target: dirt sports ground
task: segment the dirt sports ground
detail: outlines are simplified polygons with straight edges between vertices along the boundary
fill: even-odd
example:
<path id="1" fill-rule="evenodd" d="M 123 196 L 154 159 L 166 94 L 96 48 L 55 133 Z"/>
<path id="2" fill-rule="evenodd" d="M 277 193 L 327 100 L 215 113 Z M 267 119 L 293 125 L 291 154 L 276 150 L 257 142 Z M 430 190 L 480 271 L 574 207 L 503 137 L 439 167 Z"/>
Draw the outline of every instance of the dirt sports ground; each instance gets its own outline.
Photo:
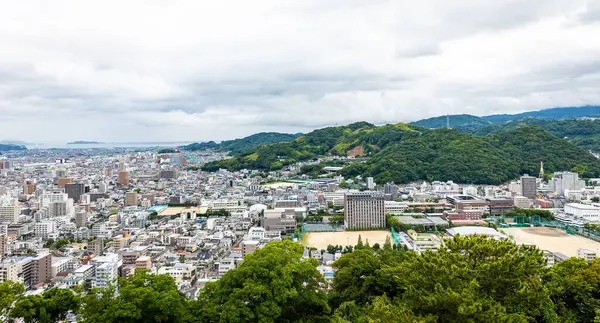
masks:
<path id="1" fill-rule="evenodd" d="M 528 228 L 506 228 L 500 229 L 513 238 L 518 243 L 535 244 L 539 249 L 562 253 L 568 256 L 577 256 L 577 249 L 582 248 L 589 249 L 598 253 L 600 253 L 600 243 L 577 235 L 568 234 L 563 230 L 545 227 L 532 227 Z"/>
<path id="2" fill-rule="evenodd" d="M 304 234 L 302 240 L 303 244 L 309 247 L 313 247 L 319 249 L 326 249 L 328 245 L 340 245 L 344 246 L 349 245 L 355 246 L 360 235 L 365 244 L 367 240 L 371 246 L 376 243 L 383 245 L 385 242 L 387 236 L 391 236 L 389 231 L 382 230 L 380 231 L 355 231 L 333 232 L 309 232 Z"/>

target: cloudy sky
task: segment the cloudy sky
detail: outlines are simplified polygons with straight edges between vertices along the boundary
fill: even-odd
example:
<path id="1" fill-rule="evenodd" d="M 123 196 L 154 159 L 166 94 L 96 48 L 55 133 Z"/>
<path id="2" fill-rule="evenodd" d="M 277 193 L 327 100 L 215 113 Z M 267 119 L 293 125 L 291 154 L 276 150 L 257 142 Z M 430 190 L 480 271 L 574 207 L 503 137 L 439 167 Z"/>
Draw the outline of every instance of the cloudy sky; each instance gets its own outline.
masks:
<path id="1" fill-rule="evenodd" d="M 110 0 L 92 1 L 70 0 L 2 0 L 0 7 L 0 139 L 42 142 L 79 140 L 122 141 L 226 140 L 261 131 L 305 132 L 318 127 L 364 120 L 376 123 L 411 121 L 447 113 L 469 113 L 478 115 L 527 111 L 558 106 L 600 104 L 600 0 L 453 0 L 391 1 L 369 0 L 260 0 L 245 1 L 153 0 Z"/>

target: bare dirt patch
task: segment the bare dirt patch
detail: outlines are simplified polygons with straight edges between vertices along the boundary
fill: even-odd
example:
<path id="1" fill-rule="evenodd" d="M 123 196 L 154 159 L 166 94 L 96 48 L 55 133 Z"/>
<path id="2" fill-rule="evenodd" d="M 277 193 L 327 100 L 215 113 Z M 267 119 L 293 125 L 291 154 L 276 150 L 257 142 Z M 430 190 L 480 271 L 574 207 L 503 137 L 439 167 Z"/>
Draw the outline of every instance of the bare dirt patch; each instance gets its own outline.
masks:
<path id="1" fill-rule="evenodd" d="M 309 247 L 313 247 L 319 249 L 326 249 L 328 245 L 340 245 L 344 246 L 349 245 L 353 246 L 357 244 L 359 235 L 361 236 L 363 243 L 369 242 L 371 246 L 376 243 L 383 245 L 385 242 L 387 236 L 391 236 L 389 231 L 380 230 L 382 231 L 356 231 L 334 232 L 313 232 L 305 233 L 303 239 L 303 244 Z"/>

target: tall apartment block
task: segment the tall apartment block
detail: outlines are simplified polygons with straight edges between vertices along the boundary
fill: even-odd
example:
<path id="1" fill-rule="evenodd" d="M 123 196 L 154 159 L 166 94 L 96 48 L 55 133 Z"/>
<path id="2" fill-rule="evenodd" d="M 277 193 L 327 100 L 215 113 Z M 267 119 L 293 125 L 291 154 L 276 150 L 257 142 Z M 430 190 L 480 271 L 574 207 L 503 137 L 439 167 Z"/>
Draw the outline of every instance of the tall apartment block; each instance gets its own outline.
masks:
<path id="1" fill-rule="evenodd" d="M 523 175 L 520 180 L 521 180 L 521 195 L 530 199 L 534 199 L 537 195 L 537 179 L 534 177 L 527 175 Z"/>
<path id="2" fill-rule="evenodd" d="M 344 197 L 345 215 L 345 224 L 347 228 L 370 228 L 385 227 L 386 223 L 384 201 L 384 194 L 372 191 L 367 191 L 365 192 L 360 192 L 346 193 Z"/>

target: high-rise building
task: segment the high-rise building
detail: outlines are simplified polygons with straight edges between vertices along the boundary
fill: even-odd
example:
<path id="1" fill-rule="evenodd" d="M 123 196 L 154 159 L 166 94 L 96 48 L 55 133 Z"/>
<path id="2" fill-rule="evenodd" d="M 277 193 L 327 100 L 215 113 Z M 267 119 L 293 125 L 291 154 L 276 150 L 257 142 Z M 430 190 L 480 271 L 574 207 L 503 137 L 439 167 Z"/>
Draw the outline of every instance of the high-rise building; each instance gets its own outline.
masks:
<path id="1" fill-rule="evenodd" d="M 81 194 L 82 196 L 85 192 L 85 184 L 81 183 L 69 183 L 65 184 L 65 192 L 67 193 L 68 197 L 69 198 L 73 199 L 75 201 L 79 201 L 81 198 Z"/>
<path id="2" fill-rule="evenodd" d="M 136 192 L 127 192 L 125 195 L 125 206 L 137 206 L 138 202 L 138 197 Z"/>
<path id="3" fill-rule="evenodd" d="M 344 198 L 345 212 L 345 224 L 347 228 L 370 228 L 385 227 L 386 223 L 385 214 L 384 195 L 378 192 L 368 191 L 364 192 L 346 193 Z"/>
<path id="4" fill-rule="evenodd" d="M 119 171 L 118 176 L 118 184 L 124 186 L 129 184 L 129 173 L 126 171 Z"/>
<path id="5" fill-rule="evenodd" d="M 526 174 L 526 175 L 521 176 L 521 195 L 530 199 L 534 199 L 537 195 L 537 179 L 534 177 L 530 176 Z"/>
<path id="6" fill-rule="evenodd" d="M 393 183 L 388 183 L 384 185 L 384 192 L 386 195 L 387 197 L 389 194 L 389 198 L 392 200 L 395 200 L 398 196 L 398 187 L 395 183 L 391 182 Z"/>
<path id="7" fill-rule="evenodd" d="M 565 191 L 579 190 L 585 188 L 585 180 L 579 179 L 579 175 L 577 173 L 565 171 L 566 172 L 558 172 L 554 173 L 553 178 L 550 180 L 549 185 L 550 190 L 554 191 L 558 196 L 565 196 Z"/>
<path id="8" fill-rule="evenodd" d="M 87 227 L 87 212 L 83 211 L 81 211 L 76 214 L 75 219 L 76 227 L 79 228 L 83 227 Z"/>

